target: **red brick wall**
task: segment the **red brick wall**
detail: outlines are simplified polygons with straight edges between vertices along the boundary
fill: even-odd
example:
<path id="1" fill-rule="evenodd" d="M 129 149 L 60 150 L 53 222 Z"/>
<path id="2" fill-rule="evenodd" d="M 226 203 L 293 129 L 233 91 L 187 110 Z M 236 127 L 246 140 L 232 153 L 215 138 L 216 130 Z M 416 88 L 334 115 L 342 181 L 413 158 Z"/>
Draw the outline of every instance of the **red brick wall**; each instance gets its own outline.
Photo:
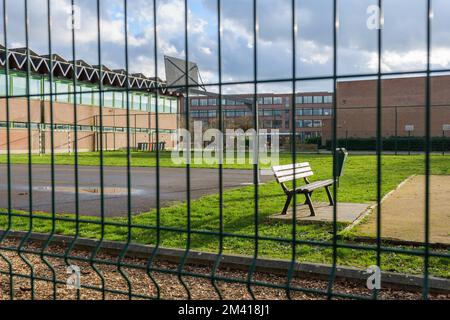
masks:
<path id="1" fill-rule="evenodd" d="M 407 78 L 382 79 L 382 135 L 386 137 L 395 135 L 402 136 L 409 135 L 405 130 L 405 125 L 414 125 L 413 136 L 425 136 L 426 79 L 424 77 Z M 347 81 L 338 83 L 337 100 L 337 129 L 338 139 L 346 136 L 363 138 L 376 137 L 377 113 L 377 80 L 365 80 L 363 81 Z M 437 76 L 431 78 L 431 136 L 441 136 L 443 124 L 450 124 L 450 76 Z M 324 121 L 323 140 L 331 140 L 332 120 Z"/>
<path id="2" fill-rule="evenodd" d="M 51 123 L 50 103 L 46 101 L 30 100 L 30 119 L 32 123 Z M 74 124 L 75 118 L 74 105 L 69 103 L 61 103 L 53 102 L 53 123 L 58 124 Z M 103 127 L 127 127 L 127 110 L 103 107 Z M 93 106 L 77 105 L 76 109 L 77 115 L 77 124 L 89 126 L 99 125 L 100 108 Z M 9 99 L 9 121 L 14 122 L 28 122 L 28 112 L 27 99 Z M 28 153 L 28 129 L 10 129 L 10 147 L 12 153 Z M 54 151 L 58 153 L 73 152 L 74 148 L 74 132 L 54 130 Z M 145 112 L 130 110 L 129 127 L 156 129 L 156 115 Z M 123 132 L 104 132 L 104 139 L 105 149 L 110 150 L 122 149 L 127 147 L 127 134 Z M 32 152 L 39 152 L 40 144 L 47 152 L 51 152 L 51 131 L 45 131 L 40 136 L 38 130 L 32 130 L 31 138 Z M 95 132 L 78 131 L 78 152 L 94 151 L 96 147 L 98 136 Z M 159 114 L 159 129 L 164 130 L 177 130 L 177 114 Z M 137 147 L 138 143 L 144 142 L 148 143 L 150 139 L 149 134 L 130 132 L 130 143 L 131 147 Z M 7 149 L 7 136 L 5 128 L 0 128 L 0 153 L 5 153 Z M 6 121 L 6 99 L 0 99 L 0 121 Z M 170 134 L 160 134 L 160 141 L 165 142 L 168 149 L 174 147 Z"/>

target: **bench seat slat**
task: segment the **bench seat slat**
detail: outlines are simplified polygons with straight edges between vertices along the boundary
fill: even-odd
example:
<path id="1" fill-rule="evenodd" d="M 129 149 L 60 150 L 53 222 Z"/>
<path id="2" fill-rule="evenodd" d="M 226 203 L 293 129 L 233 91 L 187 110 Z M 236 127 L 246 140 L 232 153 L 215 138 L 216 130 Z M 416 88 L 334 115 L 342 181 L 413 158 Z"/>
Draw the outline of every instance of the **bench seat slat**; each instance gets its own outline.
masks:
<path id="1" fill-rule="evenodd" d="M 278 166 L 273 166 L 272 169 L 274 172 L 275 173 L 280 171 L 287 170 L 291 169 L 292 171 L 295 167 L 296 168 L 310 167 L 310 164 L 308 162 L 305 162 L 301 163 L 296 163 L 295 165 L 291 164 Z"/>
<path id="2" fill-rule="evenodd" d="M 275 176 L 278 178 L 281 178 L 287 176 L 294 175 L 294 170 L 285 170 L 281 171 L 275 172 Z M 307 172 L 312 171 L 311 167 L 308 166 L 308 167 L 299 168 L 295 169 L 295 175 L 301 174 Z"/>
<path id="3" fill-rule="evenodd" d="M 312 171 L 308 171 L 303 173 L 293 175 L 293 174 L 279 178 L 277 178 L 278 182 L 281 183 L 282 183 L 294 180 L 295 179 L 307 178 L 308 177 L 313 176 L 313 172 Z"/>
<path id="4" fill-rule="evenodd" d="M 297 188 L 296 191 L 297 192 L 310 192 L 315 190 L 316 189 L 324 187 L 333 185 L 334 181 L 331 179 L 328 180 L 318 181 L 308 184 L 302 186 Z"/>

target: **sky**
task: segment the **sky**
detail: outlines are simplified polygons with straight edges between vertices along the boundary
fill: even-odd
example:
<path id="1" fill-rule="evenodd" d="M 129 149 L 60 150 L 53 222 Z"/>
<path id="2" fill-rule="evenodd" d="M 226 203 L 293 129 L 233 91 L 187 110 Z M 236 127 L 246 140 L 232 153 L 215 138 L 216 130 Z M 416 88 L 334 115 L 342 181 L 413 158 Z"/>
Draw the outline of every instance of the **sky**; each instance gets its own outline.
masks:
<path id="1" fill-rule="evenodd" d="M 97 0 L 75 0 L 77 26 L 74 40 L 69 25 L 72 0 L 50 0 L 52 51 L 61 55 L 68 60 L 73 60 L 72 44 L 75 43 L 75 57 L 94 65 L 99 64 L 98 47 L 98 38 L 101 42 L 101 62 L 114 70 L 126 67 L 126 51 L 128 55 L 128 67 L 131 73 L 138 72 L 165 79 L 164 55 L 185 59 L 187 51 L 188 59 L 198 64 L 204 82 L 214 84 L 219 81 L 219 32 L 217 0 L 187 0 L 188 14 L 188 45 L 186 49 L 185 0 L 156 0 L 157 20 L 157 58 L 154 54 L 154 15 L 153 0 L 128 0 L 127 18 L 128 22 L 128 51 L 125 47 L 125 23 L 124 0 L 100 0 L 100 38 L 98 33 Z M 292 0 L 256 0 L 257 32 L 257 52 L 256 67 L 258 80 L 284 80 L 294 77 L 327 77 L 333 75 L 334 60 L 333 39 L 333 0 L 295 0 L 295 38 L 293 34 Z M 426 68 L 427 56 L 427 0 L 383 0 L 384 23 L 382 29 L 382 72 L 422 71 Z M 368 27 L 367 23 L 373 12 L 368 11 L 379 0 L 338 0 L 337 11 L 338 22 L 336 67 L 338 75 L 377 73 L 378 65 L 377 30 Z M 221 0 L 221 49 L 222 82 L 253 81 L 255 76 L 254 49 L 255 44 L 254 30 L 253 0 Z M 450 0 L 432 0 L 431 49 L 432 69 L 450 69 Z M 40 54 L 49 54 L 48 15 L 47 0 L 28 0 L 29 34 L 29 47 Z M 6 0 L 7 31 L 6 35 L 9 48 L 25 46 L 25 0 Z M 332 80 L 318 81 L 299 81 L 296 85 L 296 91 L 328 91 L 332 89 Z M 258 90 L 266 92 L 291 92 L 292 81 L 258 85 Z M 252 85 L 234 85 L 225 87 L 228 91 L 252 92 Z M 1 19 L 0 36 L 5 44 L 4 14 L 1 8 Z M 295 69 L 293 63 L 295 47 Z M 211 91 L 218 89 L 211 86 Z"/>

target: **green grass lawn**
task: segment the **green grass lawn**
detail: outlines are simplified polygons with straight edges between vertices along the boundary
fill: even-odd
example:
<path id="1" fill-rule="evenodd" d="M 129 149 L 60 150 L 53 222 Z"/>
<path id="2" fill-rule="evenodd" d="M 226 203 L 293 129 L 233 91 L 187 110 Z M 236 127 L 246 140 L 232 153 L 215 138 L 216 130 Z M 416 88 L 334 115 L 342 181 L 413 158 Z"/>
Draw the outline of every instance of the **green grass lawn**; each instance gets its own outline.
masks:
<path id="1" fill-rule="evenodd" d="M 351 155 L 348 161 L 345 174 L 341 181 L 337 201 L 367 203 L 376 201 L 376 191 L 377 181 L 375 156 Z M 225 191 L 223 195 L 223 225 L 225 234 L 255 236 L 255 219 L 254 186 Z M 292 239 L 292 225 L 267 221 L 267 217 L 282 210 L 285 198 L 280 186 L 274 182 L 259 186 L 258 221 L 258 236 L 288 240 Z M 187 232 L 170 231 L 174 229 L 187 230 L 188 210 L 186 203 L 176 203 L 160 210 L 160 225 L 165 228 L 174 228 L 160 232 L 160 245 L 164 247 L 185 248 L 187 244 Z M 383 172 L 382 194 L 385 194 L 396 187 L 399 183 L 411 175 L 424 173 L 424 156 L 389 156 L 383 156 L 382 168 Z M 220 225 L 219 195 L 210 195 L 191 201 L 190 210 L 191 231 L 219 231 Z M 419 274 L 423 272 L 423 259 L 411 255 L 388 253 L 382 255 L 382 270 Z M 131 228 L 131 238 L 133 242 L 148 244 L 156 244 L 157 232 L 139 226 L 157 226 L 157 210 L 153 210 L 148 213 L 132 216 L 131 221 L 135 226 Z M 365 268 L 376 263 L 376 253 L 372 251 L 345 249 L 338 249 L 338 264 Z M 332 242 L 332 225 L 326 223 L 319 225 L 297 225 L 296 239 L 326 242 Z M 332 263 L 332 249 L 308 244 L 297 246 L 296 257 L 297 261 Z M 259 240 L 258 256 L 287 259 L 292 259 L 292 248 L 289 242 L 266 240 Z M 322 179 L 331 177 L 332 157 L 328 155 L 303 155 L 298 155 L 298 161 L 309 161 L 317 175 L 313 179 Z M 254 240 L 236 237 L 225 237 L 223 243 L 225 253 L 254 255 Z M 219 247 L 219 236 L 196 232 L 190 235 L 190 249 L 217 252 Z M 110 223 L 122 223 L 126 226 L 106 225 L 104 239 L 122 241 L 127 240 L 128 233 L 127 218 L 106 219 Z M 84 218 L 87 222 L 81 222 L 79 227 L 81 237 L 99 238 L 101 234 L 98 218 Z M 437 276 L 450 277 L 449 258 L 430 258 L 430 272 Z M 431 159 L 431 174 L 450 174 L 450 157 L 433 155 Z M 52 228 L 52 221 L 38 217 L 49 217 L 48 213 L 36 213 L 33 223 L 33 231 L 48 233 Z M 155 156 L 147 153 L 132 153 L 132 166 L 155 166 Z M 113 152 L 105 155 L 105 165 L 124 165 L 126 161 L 125 153 Z M 57 233 L 70 235 L 75 233 L 75 222 L 56 221 L 54 227 Z M 28 230 L 30 219 L 25 213 L 22 217 L 12 217 L 12 230 Z M 93 153 L 80 155 L 79 159 L 80 165 L 98 165 L 98 155 Z M 61 164 L 73 164 L 73 156 L 57 156 L 56 163 Z M 169 153 L 162 153 L 161 166 L 172 166 Z M 27 156 L 13 156 L 12 163 L 27 163 Z M 34 156 L 33 163 L 49 163 L 49 157 Z M 0 219 L 0 225 L 3 230 L 8 222 L 8 217 L 5 213 Z M 319 191 L 314 196 L 315 201 L 325 200 L 325 192 Z M 291 162 L 291 156 L 286 154 L 281 157 L 282 164 Z M 73 218 L 73 215 L 57 216 L 63 218 Z M 246 167 L 241 165 L 224 167 L 239 168 Z M 341 224 L 337 227 L 341 230 L 346 226 Z M 0 161 L 6 161 L 3 156 Z"/>

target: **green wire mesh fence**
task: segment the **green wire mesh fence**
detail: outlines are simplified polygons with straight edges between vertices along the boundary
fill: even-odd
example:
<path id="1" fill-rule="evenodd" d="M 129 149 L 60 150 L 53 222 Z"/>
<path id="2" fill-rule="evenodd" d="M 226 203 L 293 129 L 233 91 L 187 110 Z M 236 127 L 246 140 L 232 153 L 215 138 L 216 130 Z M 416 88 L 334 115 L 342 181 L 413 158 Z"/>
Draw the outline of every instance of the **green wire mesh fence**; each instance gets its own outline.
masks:
<path id="1" fill-rule="evenodd" d="M 298 35 L 300 0 L 283 1 L 291 16 L 288 49 L 291 53 L 291 74 L 283 78 L 260 78 L 258 33 L 260 26 L 258 0 L 249 1 L 248 18 L 251 22 L 252 79 L 245 81 L 223 81 L 223 34 L 225 30 L 222 10 L 225 0 L 212 0 L 207 3 L 215 7 L 218 81 L 204 84 L 205 93 L 214 90 L 217 112 L 216 130 L 226 131 L 224 103 L 229 87 L 246 86 L 252 89 L 245 99 L 250 109 L 251 127 L 259 131 L 259 86 L 283 83 L 291 87 L 290 99 L 294 102 L 303 81 L 329 81 L 332 85 L 331 140 L 325 141 L 332 152 L 333 199 L 339 200 L 338 177 L 340 173 L 338 148 L 345 147 L 346 140 L 338 137 L 339 99 L 336 92 L 339 80 L 376 78 L 376 136 L 370 146 L 376 153 L 376 236 L 373 244 L 342 240 L 340 233 L 342 227 L 338 219 L 338 206 L 334 205 L 326 239 L 303 237 L 303 226 L 297 223 L 297 206 L 301 201 L 298 195 L 294 195 L 292 216 L 283 236 L 270 234 L 270 227 L 261 214 L 268 191 L 261 186 L 259 162 L 252 165 L 251 186 L 246 187 L 238 201 L 247 202 L 251 209 L 250 229 L 245 232 L 233 232 L 227 222 L 226 168 L 223 163 L 214 167 L 217 193 L 203 209 L 215 206 L 216 213 L 206 227 L 198 224 L 199 206 L 195 204 L 198 190 L 193 188 L 193 169 L 191 164 L 182 165 L 175 179 L 166 181 L 167 154 L 164 150 L 162 134 L 167 133 L 163 117 L 172 114 L 178 126 L 192 131 L 191 97 L 198 95 L 198 84 L 190 81 L 190 0 L 180 1 L 185 28 L 176 32 L 184 35 L 183 79 L 173 86 L 159 79 L 162 73 L 157 57 L 164 55 L 159 44 L 159 0 L 146 1 L 154 9 L 144 13 L 152 22 L 144 32 L 152 30 L 153 50 L 146 55 L 154 58 L 154 78 L 130 73 L 129 1 L 124 0 L 120 14 L 124 26 L 123 53 L 125 64 L 124 70 L 111 70 L 104 65 L 102 38 L 109 30 L 101 23 L 102 7 L 109 6 L 107 1 L 95 0 L 96 22 L 90 26 L 97 42 L 95 67 L 78 58 L 77 28 L 71 27 L 71 59 L 66 61 L 55 53 L 52 22 L 55 3 L 51 0 L 40 1 L 45 5 L 47 28 L 48 56 L 38 56 L 30 49 L 29 0 L 23 0 L 25 48 L 12 49 L 8 37 L 12 32 L 7 14 L 15 2 L 2 0 L 3 44 L 1 48 L 2 94 L 1 99 L 4 152 L 1 183 L 7 205 L 1 212 L 0 252 L 3 298 L 65 298 L 68 291 L 78 299 L 85 298 L 83 292 L 94 292 L 97 298 L 108 298 L 113 295 L 133 299 L 161 299 L 167 282 L 160 277 L 174 277 L 183 288 L 184 298 L 196 298 L 196 281 L 210 283 L 212 288 L 209 298 L 225 298 L 222 284 L 245 286 L 250 297 L 258 299 L 258 289 L 269 288 L 284 291 L 289 299 L 300 293 L 320 298 L 378 299 L 380 291 L 377 287 L 368 294 L 345 293 L 336 288 L 337 272 L 342 250 L 348 250 L 357 256 L 362 252 L 370 254 L 376 266 L 383 268 L 383 258 L 391 255 L 420 259 L 422 274 L 422 296 L 426 299 L 429 295 L 430 259 L 437 259 L 448 268 L 449 252 L 432 249 L 430 245 L 430 186 L 432 141 L 431 128 L 431 77 L 450 70 L 431 70 L 431 38 L 432 0 L 422 1 L 426 11 L 426 69 L 412 72 L 382 72 L 383 28 L 377 28 L 377 71 L 370 74 L 338 74 L 338 52 L 339 6 L 346 1 L 329 0 L 332 41 L 332 74 L 308 77 L 298 71 L 299 43 L 303 40 Z M 396 246 L 385 244 L 382 239 L 381 202 L 384 194 L 383 145 L 383 91 L 382 82 L 385 77 L 404 77 L 418 73 L 425 74 L 423 161 L 425 170 L 424 241 L 420 247 Z M 153 175 L 143 183 L 155 187 L 153 214 L 142 220 L 134 214 L 134 182 L 142 171 L 134 173 L 133 163 L 139 134 L 148 137 L 140 149 L 153 152 L 154 157 L 144 164 Z M 299 264 L 308 260 L 301 255 L 309 250 L 327 251 L 327 280 L 317 287 L 303 285 L 297 281 Z M 262 242 L 286 249 L 284 274 L 278 283 L 261 279 L 257 268 L 267 256 L 261 248 Z M 236 241 L 244 244 L 243 252 L 246 269 L 239 278 L 221 271 L 221 265 L 230 253 L 229 247 Z M 117 149 L 117 136 L 111 132 L 119 132 L 123 151 L 120 156 L 122 187 L 113 187 L 109 181 L 111 160 L 108 150 Z M 87 176 L 97 178 L 98 187 L 87 190 L 83 183 L 86 178 L 84 154 L 86 131 L 92 139 L 96 156 Z M 185 188 L 185 197 L 176 209 L 164 211 L 167 197 L 162 190 L 167 183 Z M 208 244 L 202 250 L 211 252 L 208 268 L 199 269 L 191 266 L 190 261 L 197 254 L 199 242 Z M 20 156 L 16 155 L 17 124 L 15 109 L 19 103 L 24 114 L 21 134 L 25 139 Z M 296 148 L 298 138 L 295 128 L 288 133 L 291 149 L 286 163 L 299 163 L 303 157 Z M 43 199 L 34 197 L 42 187 L 43 162 L 48 177 L 49 204 L 44 211 L 38 202 Z M 80 196 L 91 192 L 98 196 L 98 215 L 84 215 L 85 199 Z M 20 197 L 28 198 L 18 207 L 15 203 L 18 196 L 18 156 L 22 162 L 26 188 L 20 189 Z M 60 209 L 61 195 L 68 189 L 72 192 L 72 214 Z M 80 114 L 80 105 L 91 104 L 93 123 L 88 124 Z M 105 108 L 120 105 L 121 113 L 114 118 L 120 125 L 114 124 Z M 182 211 L 176 224 L 165 224 L 165 217 L 175 210 Z M 74 114 L 63 120 L 54 111 L 62 105 Z M 165 245 L 168 238 L 177 239 L 178 247 L 169 254 Z M 119 218 L 110 218 L 109 209 L 118 205 L 124 214 Z M 45 110 L 47 121 L 36 120 L 36 109 Z M 71 161 L 64 163 L 59 162 L 61 152 L 69 152 Z M 70 175 L 70 185 L 61 187 L 61 175 Z M 144 109 L 139 116 L 135 111 L 136 98 Z M 292 102 L 286 111 L 292 115 L 296 114 L 296 105 Z M 290 127 L 297 128 L 296 116 L 290 116 Z M 120 204 L 110 200 L 112 194 L 120 194 Z M 373 2 L 382 10 L 385 0 Z M 172 260 L 172 264 L 161 262 L 162 256 Z M 76 9 L 72 9 L 72 26 L 75 22 Z M 82 281 L 83 277 L 96 279 L 88 283 Z M 188 154 L 196 151 L 187 143 Z M 71 9 L 78 1 L 70 0 Z M 145 249 L 137 243 L 149 245 Z"/>

